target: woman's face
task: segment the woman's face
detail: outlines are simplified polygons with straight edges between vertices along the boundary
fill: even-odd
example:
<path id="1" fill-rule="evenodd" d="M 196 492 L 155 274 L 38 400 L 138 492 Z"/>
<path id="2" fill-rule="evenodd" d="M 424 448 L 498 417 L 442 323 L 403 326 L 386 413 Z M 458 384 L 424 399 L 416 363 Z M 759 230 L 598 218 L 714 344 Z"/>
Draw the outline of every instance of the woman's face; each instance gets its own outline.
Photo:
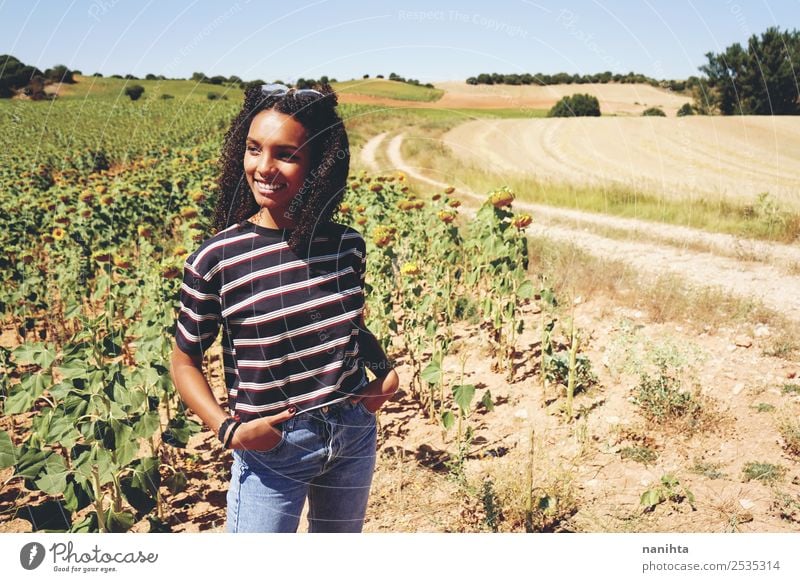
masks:
<path id="1" fill-rule="evenodd" d="M 304 200 L 309 195 L 302 188 L 310 167 L 310 148 L 307 143 L 307 136 L 305 128 L 291 116 L 269 109 L 259 113 L 254 117 L 248 132 L 244 162 L 245 175 L 256 202 L 263 210 L 265 226 L 276 228 L 290 228 L 294 227 Z M 265 224 L 271 220 L 273 224 Z"/>

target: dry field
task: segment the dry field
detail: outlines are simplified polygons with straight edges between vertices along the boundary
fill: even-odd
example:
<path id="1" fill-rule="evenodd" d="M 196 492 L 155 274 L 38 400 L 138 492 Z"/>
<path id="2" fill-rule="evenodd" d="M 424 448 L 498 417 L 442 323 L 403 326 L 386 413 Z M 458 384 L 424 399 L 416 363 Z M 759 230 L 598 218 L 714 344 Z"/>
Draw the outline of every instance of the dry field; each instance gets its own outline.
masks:
<path id="1" fill-rule="evenodd" d="M 578 93 L 588 93 L 597 97 L 603 114 L 624 116 L 637 115 L 649 107 L 659 107 L 672 117 L 683 104 L 691 101 L 690 97 L 674 93 L 643 84 L 598 84 L 531 86 L 489 85 L 471 85 L 458 81 L 434 82 L 436 89 L 443 89 L 446 93 L 439 99 L 432 102 L 412 101 L 349 93 L 340 93 L 340 102 L 401 107 L 452 109 L 466 108 L 483 109 L 512 108 L 549 109 L 563 97 Z"/>
<path id="2" fill-rule="evenodd" d="M 489 165 L 496 172 L 529 174 L 541 180 L 603 186 L 617 184 L 640 191 L 681 198 L 698 196 L 710 200 L 722 199 L 737 202 L 752 203 L 759 193 L 767 192 L 785 208 L 800 209 L 800 117 L 742 117 L 624 118 L 614 117 L 524 120 L 477 120 L 465 123 L 445 134 L 444 141 L 456 156 L 474 163 Z"/>
<path id="3" fill-rule="evenodd" d="M 463 82 L 446 81 L 434 83 L 435 87 L 446 90 L 445 95 L 436 103 L 439 107 L 448 108 L 468 107 L 473 108 L 520 107 L 542 109 L 548 109 L 563 97 L 578 93 L 587 93 L 598 98 L 603 115 L 638 115 L 648 107 L 661 107 L 668 116 L 673 116 L 684 103 L 692 101 L 690 97 L 678 94 L 644 84 L 566 84 L 543 86 L 481 85 L 469 85 Z"/>

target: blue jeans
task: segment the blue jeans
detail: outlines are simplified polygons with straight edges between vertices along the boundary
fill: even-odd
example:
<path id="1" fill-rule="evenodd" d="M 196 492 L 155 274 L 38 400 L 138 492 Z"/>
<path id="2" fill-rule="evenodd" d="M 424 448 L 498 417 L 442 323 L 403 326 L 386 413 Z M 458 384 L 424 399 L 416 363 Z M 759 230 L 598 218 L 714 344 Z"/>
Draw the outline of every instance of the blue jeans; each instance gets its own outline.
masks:
<path id="1" fill-rule="evenodd" d="M 234 449 L 231 481 L 227 496 L 227 532 L 296 532 L 306 497 L 309 502 L 309 532 L 361 532 L 375 465 L 377 432 L 375 415 L 367 410 L 362 402 L 354 403 L 345 400 L 328 406 L 297 414 L 280 425 L 283 437 L 269 452 Z"/>

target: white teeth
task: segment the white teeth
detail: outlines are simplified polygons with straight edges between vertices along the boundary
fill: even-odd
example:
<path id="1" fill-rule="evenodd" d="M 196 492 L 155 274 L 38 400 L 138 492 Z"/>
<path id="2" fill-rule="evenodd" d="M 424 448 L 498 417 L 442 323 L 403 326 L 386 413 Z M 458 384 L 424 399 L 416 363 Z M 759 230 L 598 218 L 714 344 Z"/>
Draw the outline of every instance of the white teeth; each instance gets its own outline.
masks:
<path id="1" fill-rule="evenodd" d="M 263 191 L 272 192 L 284 188 L 287 184 L 270 184 L 261 181 L 255 180 L 255 182 L 258 188 Z"/>

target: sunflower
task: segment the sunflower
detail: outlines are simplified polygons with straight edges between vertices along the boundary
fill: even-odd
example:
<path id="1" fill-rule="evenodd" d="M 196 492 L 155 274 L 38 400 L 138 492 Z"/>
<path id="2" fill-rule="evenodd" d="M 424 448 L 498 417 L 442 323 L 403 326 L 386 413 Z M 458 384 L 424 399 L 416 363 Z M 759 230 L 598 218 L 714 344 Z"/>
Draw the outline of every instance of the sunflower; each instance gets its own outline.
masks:
<path id="1" fill-rule="evenodd" d="M 497 190 L 490 195 L 489 200 L 497 209 L 512 205 L 511 204 L 515 197 L 514 193 L 506 187 Z"/>
<path id="2" fill-rule="evenodd" d="M 512 220 L 512 225 L 519 229 L 524 229 L 532 223 L 532 217 L 528 214 L 518 214 Z"/>
<path id="3" fill-rule="evenodd" d="M 111 254 L 107 252 L 103 251 L 96 251 L 92 256 L 93 259 L 98 262 L 101 263 L 109 262 L 111 259 Z"/>
<path id="4" fill-rule="evenodd" d="M 373 229 L 371 235 L 373 243 L 378 247 L 385 247 L 391 242 L 392 238 L 392 231 L 388 227 L 380 225 Z"/>
<path id="5" fill-rule="evenodd" d="M 112 259 L 114 265 L 120 268 L 124 268 L 126 269 L 131 267 L 131 263 L 128 258 L 118 254 L 115 254 Z"/>
<path id="6" fill-rule="evenodd" d="M 57 227 L 52 230 L 52 235 L 55 240 L 63 240 L 66 235 L 66 231 L 62 228 L 61 227 Z"/>
<path id="7" fill-rule="evenodd" d="M 414 276 L 419 275 L 420 269 L 417 263 L 413 262 L 409 262 L 404 264 L 401 268 L 401 274 L 405 276 Z"/>
<path id="8" fill-rule="evenodd" d="M 443 210 L 438 212 L 437 217 L 443 222 L 447 224 L 451 223 L 455 220 L 456 216 L 456 212 Z"/>
<path id="9" fill-rule="evenodd" d="M 178 277 L 181 273 L 181 269 L 176 266 L 167 266 L 161 273 L 163 278 L 169 279 L 173 279 Z"/>

